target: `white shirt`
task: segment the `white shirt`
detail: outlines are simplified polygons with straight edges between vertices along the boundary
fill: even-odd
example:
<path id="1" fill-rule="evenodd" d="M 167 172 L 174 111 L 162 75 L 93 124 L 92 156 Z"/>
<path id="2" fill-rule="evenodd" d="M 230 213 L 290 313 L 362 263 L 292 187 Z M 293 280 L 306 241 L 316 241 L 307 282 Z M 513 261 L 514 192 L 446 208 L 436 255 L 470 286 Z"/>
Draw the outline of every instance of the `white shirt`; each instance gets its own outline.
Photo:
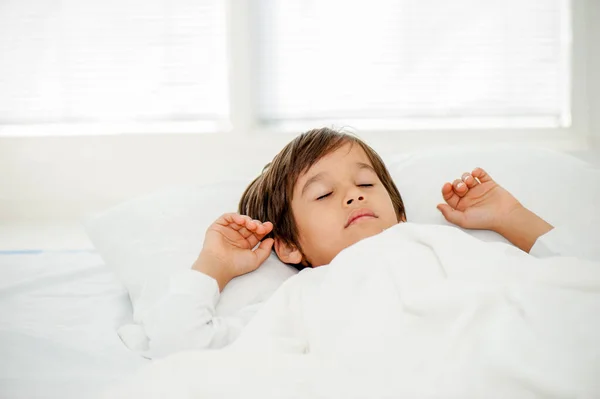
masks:
<path id="1" fill-rule="evenodd" d="M 155 307 L 144 318 L 144 328 L 149 339 L 149 353 L 152 358 L 162 357 L 181 350 L 204 349 L 219 349 L 233 342 L 239 335 L 243 327 L 247 324 L 263 304 L 249 305 L 232 317 L 217 317 L 214 311 L 220 296 L 217 282 L 211 277 L 190 269 L 179 272 L 171 278 L 168 291 Z M 540 258 L 552 256 L 572 256 L 592 260 L 600 260 L 600 244 L 594 234 L 574 233 L 566 228 L 555 228 L 541 237 L 540 236 L 530 251 L 530 255 Z"/>

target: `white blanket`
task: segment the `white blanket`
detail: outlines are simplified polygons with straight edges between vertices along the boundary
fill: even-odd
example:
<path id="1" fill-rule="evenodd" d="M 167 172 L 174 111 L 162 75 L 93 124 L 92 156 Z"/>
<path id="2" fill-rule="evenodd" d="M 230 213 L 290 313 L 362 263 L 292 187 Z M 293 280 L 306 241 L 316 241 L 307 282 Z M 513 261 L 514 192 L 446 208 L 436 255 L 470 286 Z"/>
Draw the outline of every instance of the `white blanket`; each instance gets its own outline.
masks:
<path id="1" fill-rule="evenodd" d="M 182 353 L 154 363 L 126 384 L 108 393 L 106 397 L 299 398 L 380 398 L 397 397 L 420 398 L 600 398 L 600 264 L 573 258 L 536 259 L 507 245 L 483 243 L 455 228 L 404 223 L 342 251 L 329 266 L 304 271 L 287 281 L 265 305 L 237 341 L 226 350 Z"/>

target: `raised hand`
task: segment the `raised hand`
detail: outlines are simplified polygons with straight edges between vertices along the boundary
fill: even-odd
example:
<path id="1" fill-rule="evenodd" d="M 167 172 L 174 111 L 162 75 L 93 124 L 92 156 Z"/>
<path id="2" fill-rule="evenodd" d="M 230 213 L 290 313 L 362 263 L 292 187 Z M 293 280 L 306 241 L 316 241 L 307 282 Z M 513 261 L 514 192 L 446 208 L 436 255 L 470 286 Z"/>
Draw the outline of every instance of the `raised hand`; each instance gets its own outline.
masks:
<path id="1" fill-rule="evenodd" d="M 452 223 L 464 228 L 475 229 L 485 229 L 497 231 L 510 214 L 523 207 L 515 197 L 499 185 L 482 168 L 475 168 L 471 173 L 465 172 L 460 179 L 456 179 L 453 183 L 446 182 L 442 188 L 442 195 L 446 203 L 436 206 L 447 220 Z"/>
<path id="2" fill-rule="evenodd" d="M 539 237 L 553 229 L 553 226 L 526 208 L 511 194 L 499 185 L 481 168 L 476 168 L 470 173 L 464 173 L 461 178 L 456 180 L 452 183 L 445 183 L 442 188 L 442 195 L 446 203 L 436 206 L 448 221 L 461 227 L 471 229 L 485 229 L 495 231 L 503 236 L 514 245 L 524 251 L 528 253 Z"/>
<path id="3" fill-rule="evenodd" d="M 193 265 L 193 269 L 200 271 L 216 279 L 221 290 L 231 279 L 255 270 L 269 257 L 273 243 L 273 238 L 262 239 L 272 231 L 273 227 L 272 223 L 254 220 L 247 216 L 234 213 L 227 213 L 218 218 L 208 229 L 206 233 L 203 248 L 197 260 Z"/>

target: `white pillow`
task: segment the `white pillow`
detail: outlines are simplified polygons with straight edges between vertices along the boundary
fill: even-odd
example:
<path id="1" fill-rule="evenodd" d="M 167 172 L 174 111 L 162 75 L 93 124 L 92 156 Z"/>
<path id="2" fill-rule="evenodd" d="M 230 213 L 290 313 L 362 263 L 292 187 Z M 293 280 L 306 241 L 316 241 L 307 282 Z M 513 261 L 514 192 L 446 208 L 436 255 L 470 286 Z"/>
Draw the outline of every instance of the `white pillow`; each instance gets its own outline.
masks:
<path id="1" fill-rule="evenodd" d="M 522 204 L 555 226 L 568 226 L 573 227 L 590 223 L 592 217 L 598 215 L 598 207 L 600 203 L 600 170 L 572 156 L 552 150 L 511 145 L 488 146 L 452 147 L 441 148 L 397 155 L 389 160 L 387 166 L 402 196 L 405 206 L 408 220 L 412 222 L 432 224 L 449 224 L 437 209 L 436 205 L 443 202 L 441 188 L 444 182 L 460 178 L 464 172 L 470 172 L 476 167 L 481 167 L 487 171 L 495 181 L 512 193 Z M 503 237 L 490 231 L 464 230 L 472 235 L 486 241 L 506 241 Z"/>
<path id="2" fill-rule="evenodd" d="M 144 312 L 156 303 L 164 291 L 171 275 L 180 270 L 191 268 L 201 249 L 207 227 L 223 213 L 236 211 L 239 199 L 248 182 L 228 182 L 206 186 L 196 185 L 175 187 L 130 200 L 85 220 L 84 224 L 87 234 L 107 265 L 114 270 L 128 290 L 134 312 L 134 322 L 140 323 Z M 218 316 L 231 314 L 245 306 L 266 300 L 287 278 L 297 273 L 296 269 L 281 262 L 273 254 L 258 270 L 232 280 L 222 292 L 216 310 Z"/>

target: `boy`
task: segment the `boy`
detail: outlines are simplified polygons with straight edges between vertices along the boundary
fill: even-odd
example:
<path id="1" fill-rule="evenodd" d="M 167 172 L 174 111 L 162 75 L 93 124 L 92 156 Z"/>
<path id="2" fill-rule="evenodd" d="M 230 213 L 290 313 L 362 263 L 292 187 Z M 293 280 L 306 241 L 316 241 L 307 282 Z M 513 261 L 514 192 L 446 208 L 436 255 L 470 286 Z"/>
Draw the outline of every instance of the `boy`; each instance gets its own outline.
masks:
<path id="1" fill-rule="evenodd" d="M 214 308 L 220 292 L 232 278 L 256 270 L 274 249 L 279 259 L 300 268 L 326 266 L 341 250 L 407 219 L 401 196 L 380 157 L 367 145 L 355 137 L 326 128 L 305 132 L 288 144 L 247 188 L 240 201 L 238 213 L 224 214 L 208 228 L 202 251 L 190 270 L 173 278 L 170 292 L 144 322 L 153 357 L 187 349 L 220 348 L 232 342 L 257 309 L 251 308 L 237 318 L 214 317 Z M 449 222 L 468 229 L 486 229 L 498 232 L 521 250 L 540 256 L 551 254 L 553 245 L 551 238 L 532 249 L 540 237 L 547 235 L 553 227 L 523 206 L 507 191 L 500 186 L 480 167 L 452 182 L 443 184 L 442 193 L 445 203 L 438 205 L 438 209 Z"/>

